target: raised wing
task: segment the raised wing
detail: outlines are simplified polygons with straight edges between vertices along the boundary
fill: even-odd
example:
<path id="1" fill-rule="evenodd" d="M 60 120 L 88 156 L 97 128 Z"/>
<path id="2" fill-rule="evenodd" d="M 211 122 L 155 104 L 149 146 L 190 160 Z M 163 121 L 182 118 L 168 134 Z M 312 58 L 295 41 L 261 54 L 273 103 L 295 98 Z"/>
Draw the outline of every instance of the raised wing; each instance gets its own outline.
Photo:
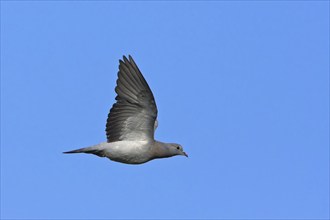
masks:
<path id="1" fill-rule="evenodd" d="M 157 116 L 157 107 L 152 92 L 143 76 L 131 56 L 129 56 L 129 61 L 124 55 L 123 60 L 120 60 L 117 84 L 115 90 L 117 94 L 116 98 L 117 102 L 112 107 L 107 119 L 106 128 L 107 141 L 112 142 L 126 140 L 138 141 L 139 140 L 154 140 L 154 135 L 155 123 Z"/>

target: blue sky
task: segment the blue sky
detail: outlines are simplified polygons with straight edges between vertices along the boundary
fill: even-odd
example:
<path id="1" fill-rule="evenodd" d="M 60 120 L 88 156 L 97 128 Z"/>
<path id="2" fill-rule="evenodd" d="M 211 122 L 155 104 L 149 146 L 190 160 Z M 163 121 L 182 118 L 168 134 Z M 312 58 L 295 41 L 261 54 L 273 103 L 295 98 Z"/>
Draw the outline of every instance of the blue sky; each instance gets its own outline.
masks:
<path id="1" fill-rule="evenodd" d="M 44 1 L 1 1 L 1 218 L 64 219 L 159 218 L 263 218 L 311 218 L 329 218 L 329 1 L 250 1 L 170 2 Z M 146 78 L 156 98 L 159 124 L 156 134 L 158 140 L 181 143 L 190 158 L 175 157 L 135 166 L 117 163 L 91 155 L 65 155 L 61 152 L 100 143 L 105 140 L 105 123 L 108 112 L 114 101 L 118 59 L 127 54 L 132 55 Z"/>

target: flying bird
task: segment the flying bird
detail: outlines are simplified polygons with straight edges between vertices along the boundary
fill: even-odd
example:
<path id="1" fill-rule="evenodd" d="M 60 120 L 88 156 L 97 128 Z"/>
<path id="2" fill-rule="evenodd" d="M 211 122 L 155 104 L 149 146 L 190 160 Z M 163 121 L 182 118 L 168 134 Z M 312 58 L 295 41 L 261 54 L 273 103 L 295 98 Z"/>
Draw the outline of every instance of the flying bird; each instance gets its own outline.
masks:
<path id="1" fill-rule="evenodd" d="M 119 67 L 117 83 L 114 91 L 117 93 L 116 100 L 109 112 L 106 124 L 106 133 L 107 141 L 88 147 L 70 151 L 64 152 L 68 154 L 75 153 L 82 153 L 93 154 L 102 157 L 106 157 L 113 161 L 129 164 L 141 164 L 154 159 L 170 157 L 180 155 L 188 157 L 180 144 L 172 143 L 166 143 L 155 140 L 153 136 L 158 125 L 157 116 L 158 111 L 153 94 L 145 79 L 131 56 L 127 59 L 124 55 L 123 60 L 119 60 Z"/>

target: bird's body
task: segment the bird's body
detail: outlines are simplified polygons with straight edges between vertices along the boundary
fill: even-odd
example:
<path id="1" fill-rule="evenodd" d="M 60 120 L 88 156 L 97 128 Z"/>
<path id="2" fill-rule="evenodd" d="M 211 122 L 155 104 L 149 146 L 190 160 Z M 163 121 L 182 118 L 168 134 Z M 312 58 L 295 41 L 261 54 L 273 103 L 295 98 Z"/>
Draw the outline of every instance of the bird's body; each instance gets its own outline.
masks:
<path id="1" fill-rule="evenodd" d="M 150 160 L 152 156 L 149 152 L 153 145 L 147 141 L 118 141 L 116 142 L 110 142 L 112 143 L 105 142 L 89 147 L 76 150 L 70 153 L 90 153 L 95 154 L 101 157 L 106 157 L 114 161 L 123 163 L 132 164 L 139 164 L 144 163 Z"/>
<path id="2" fill-rule="evenodd" d="M 106 157 L 114 161 L 130 164 L 139 164 L 144 163 L 148 161 L 152 158 L 152 155 L 148 152 L 151 152 L 152 145 L 153 144 L 147 141 L 117 141 L 119 142 L 105 143 L 104 142 L 105 147 Z"/>
<path id="3" fill-rule="evenodd" d="M 141 164 L 157 158 L 164 158 L 179 155 L 188 156 L 179 144 L 158 142 L 154 138 L 154 133 L 158 125 L 157 114 L 158 113 L 154 97 L 146 81 L 132 58 L 129 55 L 129 60 L 124 56 L 120 61 L 117 84 L 115 90 L 117 94 L 116 98 L 117 102 L 113 105 L 108 116 L 106 127 L 107 142 L 103 142 L 93 146 L 70 151 L 63 153 L 85 153 L 94 154 L 101 157 L 106 157 L 114 161 L 129 164 Z"/>

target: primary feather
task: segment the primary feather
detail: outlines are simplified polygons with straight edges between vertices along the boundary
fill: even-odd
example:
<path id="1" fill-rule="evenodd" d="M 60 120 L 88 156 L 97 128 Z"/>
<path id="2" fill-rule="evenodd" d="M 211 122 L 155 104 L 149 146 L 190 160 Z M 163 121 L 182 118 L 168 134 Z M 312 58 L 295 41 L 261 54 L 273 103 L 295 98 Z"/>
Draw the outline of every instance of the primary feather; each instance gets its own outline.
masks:
<path id="1" fill-rule="evenodd" d="M 151 90 L 131 56 L 129 56 L 129 61 L 124 55 L 123 60 L 120 60 L 117 84 L 115 90 L 117 94 L 116 98 L 116 102 L 112 107 L 108 116 L 106 127 L 107 142 L 113 142 L 127 140 L 133 140 L 137 141 L 146 140 L 154 140 L 154 129 L 157 116 L 157 107 Z"/>

